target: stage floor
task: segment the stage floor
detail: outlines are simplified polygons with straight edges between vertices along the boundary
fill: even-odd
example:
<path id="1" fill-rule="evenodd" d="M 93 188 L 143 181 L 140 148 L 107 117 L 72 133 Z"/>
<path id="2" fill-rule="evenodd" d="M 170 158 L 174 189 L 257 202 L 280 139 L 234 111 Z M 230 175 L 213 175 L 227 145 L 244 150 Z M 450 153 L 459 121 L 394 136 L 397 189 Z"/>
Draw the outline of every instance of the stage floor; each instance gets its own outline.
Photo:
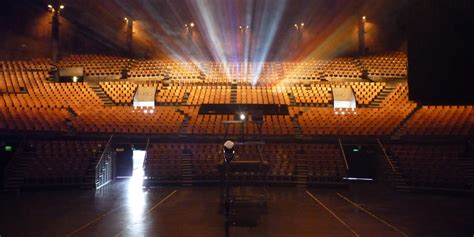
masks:
<path id="1" fill-rule="evenodd" d="M 219 207 L 220 188 L 216 187 L 166 187 L 147 189 L 141 189 L 137 181 L 121 180 L 100 191 L 75 190 L 63 191 L 26 191 L 19 193 L 1 193 L 0 236 L 156 236 L 183 236 L 204 237 L 223 236 L 223 217 Z M 352 184 L 347 188 L 314 188 L 309 190 L 286 187 L 273 187 L 269 189 L 269 199 L 266 213 L 262 214 L 259 225 L 253 227 L 231 226 L 230 231 L 231 236 L 385 236 L 474 236 L 474 198 L 467 196 L 403 193 L 394 192 L 384 186 L 373 184 Z"/>

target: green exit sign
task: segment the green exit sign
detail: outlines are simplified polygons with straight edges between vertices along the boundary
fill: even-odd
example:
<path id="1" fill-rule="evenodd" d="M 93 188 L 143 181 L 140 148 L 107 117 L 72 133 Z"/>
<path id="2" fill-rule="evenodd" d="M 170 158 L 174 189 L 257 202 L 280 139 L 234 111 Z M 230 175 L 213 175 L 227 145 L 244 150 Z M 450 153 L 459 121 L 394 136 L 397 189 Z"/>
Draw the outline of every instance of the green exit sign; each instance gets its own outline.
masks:
<path id="1" fill-rule="evenodd" d="M 11 152 L 12 150 L 12 146 L 8 145 L 6 145 L 5 147 L 4 145 L 4 150 L 7 152 Z"/>

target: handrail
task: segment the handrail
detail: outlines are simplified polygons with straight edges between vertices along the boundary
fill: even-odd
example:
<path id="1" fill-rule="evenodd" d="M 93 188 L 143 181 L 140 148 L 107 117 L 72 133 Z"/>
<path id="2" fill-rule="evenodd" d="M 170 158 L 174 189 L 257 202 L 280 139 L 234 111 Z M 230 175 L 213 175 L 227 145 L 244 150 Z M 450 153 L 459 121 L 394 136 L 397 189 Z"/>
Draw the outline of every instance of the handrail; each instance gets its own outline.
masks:
<path id="1" fill-rule="evenodd" d="M 385 157 L 391 167 L 392 171 L 395 172 L 395 169 L 393 165 L 386 152 L 386 151 L 379 138 L 377 138 L 377 141 L 384 154 Z"/>
<path id="2" fill-rule="evenodd" d="M 345 153 L 343 147 L 342 143 L 339 137 L 338 140 L 342 154 L 343 154 L 344 162 L 345 162 L 346 170 L 349 170 L 348 164 Z"/>
<path id="3" fill-rule="evenodd" d="M 107 146 L 105 146 L 100 158 L 97 163 L 95 167 L 96 171 L 99 166 L 104 157 L 105 153 L 106 155 L 107 149 L 108 148 L 113 137 L 113 134 L 112 134 L 109 139 L 106 145 Z"/>
<path id="4" fill-rule="evenodd" d="M 142 169 L 145 170 L 146 166 L 146 162 L 148 151 L 150 139 L 148 136 L 147 141 L 147 143 L 145 149 L 145 154 L 142 166 Z"/>

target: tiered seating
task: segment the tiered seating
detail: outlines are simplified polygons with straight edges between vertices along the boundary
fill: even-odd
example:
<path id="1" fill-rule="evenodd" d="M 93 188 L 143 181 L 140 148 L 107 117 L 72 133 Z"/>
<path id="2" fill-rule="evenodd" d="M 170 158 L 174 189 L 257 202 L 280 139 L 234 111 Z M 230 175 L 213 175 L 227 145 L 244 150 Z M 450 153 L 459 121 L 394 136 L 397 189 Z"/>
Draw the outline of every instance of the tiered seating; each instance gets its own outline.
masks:
<path id="1" fill-rule="evenodd" d="M 178 104 L 183 102 L 183 98 L 185 95 L 190 93 L 190 87 L 184 87 L 178 84 L 172 84 L 168 87 L 163 87 L 160 91 L 156 93 L 155 97 L 155 101 L 159 103 L 172 104 L 178 103 Z"/>
<path id="2" fill-rule="evenodd" d="M 147 60 L 143 61 L 136 61 L 133 67 L 129 70 L 129 75 L 127 75 L 131 78 L 147 78 L 154 77 L 163 78 L 165 75 L 165 68 L 164 61 L 158 60 Z"/>
<path id="3" fill-rule="evenodd" d="M 336 58 L 326 61 L 317 61 L 318 67 L 320 67 L 323 72 L 324 70 L 324 76 L 332 78 L 345 78 L 349 79 L 356 78 L 361 78 L 362 74 L 361 70 L 357 67 L 352 58 Z"/>
<path id="4" fill-rule="evenodd" d="M 324 75 L 324 73 L 322 69 L 313 61 L 314 62 L 296 63 L 282 63 L 282 70 L 284 75 L 284 79 L 287 80 L 291 81 L 308 80 L 320 80 Z"/>
<path id="5" fill-rule="evenodd" d="M 65 132 L 67 131 L 66 120 L 70 117 L 67 111 L 63 109 L 55 108 L 36 108 L 14 107 L 8 107 L 0 106 L 0 129 L 3 129 L 15 131 L 35 131 L 40 132 L 44 131 Z"/>
<path id="6" fill-rule="evenodd" d="M 182 110 L 191 117 L 186 132 L 192 134 L 225 134 L 226 130 L 223 124 L 224 121 L 234 121 L 234 115 L 210 114 L 198 114 L 200 108 L 192 106 L 188 107 L 181 107 Z M 244 133 L 252 135 L 258 134 L 269 135 L 294 135 L 294 128 L 288 115 L 264 115 L 263 120 L 263 124 L 260 129 L 257 124 L 253 122 L 248 122 L 243 125 Z M 229 124 L 227 132 L 229 134 L 241 134 L 241 129 L 242 125 L 238 124 Z"/>
<path id="7" fill-rule="evenodd" d="M 169 78 L 174 79 L 182 80 L 182 79 L 186 80 L 187 79 L 204 79 L 204 76 L 199 66 L 192 63 L 184 62 L 168 62 L 163 65 L 166 72 L 166 74 Z"/>
<path id="8" fill-rule="evenodd" d="M 48 67 L 50 66 L 45 65 L 46 62 L 42 60 L 30 61 L 1 61 L 0 74 L 0 93 L 17 93 L 26 92 L 24 91 L 35 87 L 39 84 L 42 84 L 48 77 Z"/>
<path id="9" fill-rule="evenodd" d="M 49 141 L 45 140 L 39 141 L 29 141 L 27 151 L 35 156 L 30 163 L 27 171 L 25 174 L 25 183 L 27 186 L 34 185 L 79 185 L 84 183 L 84 178 L 88 176 L 94 177 L 95 173 L 95 165 L 106 143 L 102 141 L 79 141 L 57 140 Z"/>
<path id="10" fill-rule="evenodd" d="M 289 104 L 289 99 L 287 94 L 283 93 L 282 87 L 257 86 L 237 86 L 237 103 L 240 104 Z"/>
<path id="11" fill-rule="evenodd" d="M 401 52 L 392 53 L 383 55 L 366 56 L 360 59 L 361 65 L 362 63 L 363 68 L 367 69 L 369 76 L 392 77 L 407 77 L 407 57 L 405 53 Z"/>
<path id="12" fill-rule="evenodd" d="M 213 104 L 230 104 L 230 100 L 231 88 L 228 86 L 210 86 L 190 85 L 186 85 L 184 91 L 189 91 L 187 103 L 189 105 Z"/>
<path id="13" fill-rule="evenodd" d="M 138 86 L 137 84 L 129 82 L 99 82 L 100 86 L 105 92 L 112 100 L 114 103 L 119 104 L 130 104 L 133 102 L 133 98 L 135 93 Z"/>
<path id="14" fill-rule="evenodd" d="M 120 76 L 122 69 L 129 68 L 130 60 L 125 58 L 109 56 L 99 55 L 71 55 L 64 58 L 59 62 L 58 67 L 83 67 L 85 76 Z"/>
<path id="15" fill-rule="evenodd" d="M 269 176 L 270 181 L 277 182 L 285 182 L 294 181 L 295 177 L 296 157 L 295 157 L 298 150 L 298 146 L 294 144 L 264 144 L 263 155 L 264 159 L 270 163 L 271 168 L 271 172 Z"/>
<path id="16" fill-rule="evenodd" d="M 142 110 L 131 107 L 105 107 L 96 110 L 92 109 L 81 111 L 79 111 L 77 116 L 73 121 L 73 125 L 76 130 L 80 132 L 107 133 L 131 133 L 154 134 L 171 134 L 178 133 L 180 125 L 183 122 L 184 116 L 176 111 L 176 109 L 169 107 L 156 107 L 153 111 L 145 109 Z"/>
<path id="17" fill-rule="evenodd" d="M 191 144 L 186 144 L 186 146 L 190 151 L 192 155 L 191 161 L 193 170 L 193 179 L 203 181 L 213 180 L 217 180 L 220 178 L 220 174 L 217 168 L 217 164 L 223 160 L 223 151 L 222 144 L 208 143 L 195 143 Z"/>
<path id="18" fill-rule="evenodd" d="M 472 159 L 466 156 L 465 145 L 455 144 L 447 145 L 445 144 L 415 145 L 398 144 L 389 146 L 389 152 L 399 161 L 402 174 L 408 179 L 408 185 L 424 187 L 432 187 L 454 189 L 465 189 L 470 187 L 466 178 L 466 172 L 463 163 L 468 162 L 472 165 Z"/>
<path id="19" fill-rule="evenodd" d="M 0 104 L 5 104 L 5 106 L 13 107 L 42 108 L 71 108 L 78 110 L 86 109 L 92 107 L 97 108 L 103 106 L 103 103 L 87 84 L 83 83 L 42 83 L 28 90 L 28 94 L 6 94 L 0 97 Z"/>
<path id="20" fill-rule="evenodd" d="M 184 144 L 153 143 L 149 145 L 144 165 L 145 175 L 146 179 L 169 181 L 175 181 L 181 179 L 181 161 L 183 156 L 183 152 Z"/>
<path id="21" fill-rule="evenodd" d="M 455 135 L 473 135 L 474 115 L 473 106 L 422 106 L 420 110 L 417 111 L 407 123 L 403 130 L 403 134 L 408 135 L 426 135 L 430 136 L 434 135 L 439 136 L 446 135 L 444 136 Z"/>
<path id="22" fill-rule="evenodd" d="M 330 84 L 300 84 L 294 85 L 288 88 L 291 92 L 295 98 L 295 102 L 299 104 L 328 104 L 332 101 L 332 97 Z"/>
<path id="23" fill-rule="evenodd" d="M 301 108 L 300 110 L 304 114 L 298 118 L 304 134 L 315 135 L 323 135 L 327 134 L 332 135 L 388 135 L 392 133 L 395 128 L 417 105 L 408 101 L 408 90 L 406 86 L 399 86 L 386 99 L 380 108 L 359 108 L 352 114 L 336 114 L 332 108 Z"/>
<path id="24" fill-rule="evenodd" d="M 341 181 L 343 177 L 347 175 L 347 172 L 340 148 L 335 144 L 302 144 L 302 149 L 306 158 L 307 163 L 308 175 L 309 182 L 337 182 Z"/>
<path id="25" fill-rule="evenodd" d="M 352 82 L 349 84 L 352 88 L 356 99 L 357 104 L 360 104 L 365 105 L 370 104 L 383 89 L 385 87 L 385 83 L 378 83 L 380 82 L 374 83 L 365 82 L 361 83 Z"/>

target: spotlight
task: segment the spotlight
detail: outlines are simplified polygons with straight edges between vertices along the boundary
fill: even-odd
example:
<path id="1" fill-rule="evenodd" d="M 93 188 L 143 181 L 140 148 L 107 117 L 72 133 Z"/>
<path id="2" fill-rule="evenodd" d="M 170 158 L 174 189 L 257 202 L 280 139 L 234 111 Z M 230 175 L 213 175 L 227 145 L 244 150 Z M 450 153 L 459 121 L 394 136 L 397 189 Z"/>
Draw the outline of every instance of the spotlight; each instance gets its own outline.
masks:
<path id="1" fill-rule="evenodd" d="M 128 22 L 130 20 L 126 17 L 124 17 L 124 21 Z"/>
<path id="2" fill-rule="evenodd" d="M 246 28 L 249 29 L 249 26 L 247 24 Z"/>
<path id="3" fill-rule="evenodd" d="M 148 110 L 145 109 L 144 112 L 145 114 L 148 113 Z"/>
<path id="4" fill-rule="evenodd" d="M 240 116 L 240 120 L 244 121 L 246 118 L 245 114 L 243 113 L 241 113 Z"/>
<path id="5" fill-rule="evenodd" d="M 294 24 L 294 26 L 297 30 L 298 29 L 298 25 L 296 24 Z"/>
<path id="6" fill-rule="evenodd" d="M 194 27 L 195 25 L 192 21 L 190 24 L 190 27 Z"/>
<path id="7" fill-rule="evenodd" d="M 48 8 L 51 9 L 53 8 L 51 4 L 48 4 Z"/>
<path id="8" fill-rule="evenodd" d="M 305 24 L 303 22 L 299 25 L 302 27 L 304 27 Z"/>
<path id="9" fill-rule="evenodd" d="M 154 113 L 154 110 L 152 109 L 151 108 L 150 113 Z"/>
<path id="10" fill-rule="evenodd" d="M 366 21 L 366 16 L 362 16 L 362 20 L 365 21 Z"/>
<path id="11" fill-rule="evenodd" d="M 64 5 L 60 5 L 60 9 L 64 9 Z"/>
<path id="12" fill-rule="evenodd" d="M 78 77 L 77 76 L 73 76 L 72 79 L 73 82 L 77 82 L 78 81 Z"/>

